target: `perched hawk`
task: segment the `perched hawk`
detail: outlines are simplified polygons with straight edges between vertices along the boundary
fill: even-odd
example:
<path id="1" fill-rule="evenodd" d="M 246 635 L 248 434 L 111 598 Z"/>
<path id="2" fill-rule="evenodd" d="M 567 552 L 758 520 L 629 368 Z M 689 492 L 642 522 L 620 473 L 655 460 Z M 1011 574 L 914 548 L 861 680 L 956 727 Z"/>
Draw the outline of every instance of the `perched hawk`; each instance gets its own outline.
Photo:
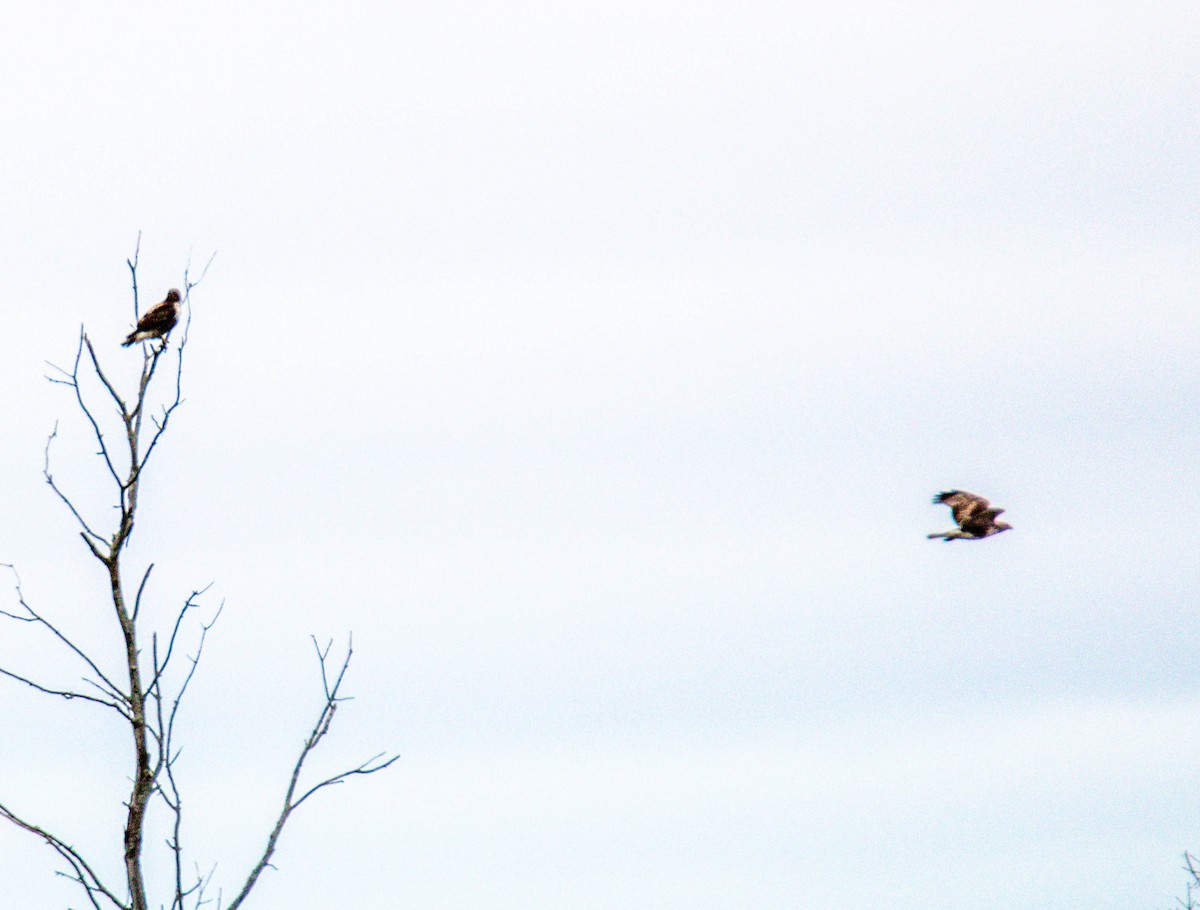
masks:
<path id="1" fill-rule="evenodd" d="M 123 346 L 129 346 L 137 342 L 153 339 L 162 339 L 165 345 L 167 334 L 177 323 L 181 295 L 177 289 L 171 289 L 164 300 L 147 310 L 138 321 L 136 328 L 123 342 Z"/>
<path id="2" fill-rule="evenodd" d="M 954 519 L 958 525 L 957 529 L 941 533 L 933 533 L 926 536 L 930 539 L 940 538 L 947 541 L 955 539 L 978 540 L 1011 529 L 1011 525 L 994 519 L 1006 510 L 999 508 L 991 508 L 988 500 L 977 494 L 960 490 L 952 490 L 937 495 L 931 500 L 935 504 L 946 504 L 951 508 Z"/>

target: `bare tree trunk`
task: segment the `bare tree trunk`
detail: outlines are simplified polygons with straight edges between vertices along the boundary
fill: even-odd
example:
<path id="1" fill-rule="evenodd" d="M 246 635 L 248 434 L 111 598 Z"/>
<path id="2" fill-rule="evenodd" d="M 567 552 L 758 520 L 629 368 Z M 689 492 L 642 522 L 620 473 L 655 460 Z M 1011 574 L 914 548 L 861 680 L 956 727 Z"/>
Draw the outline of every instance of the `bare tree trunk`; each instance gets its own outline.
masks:
<path id="1" fill-rule="evenodd" d="M 135 751 L 135 771 L 124 837 L 124 857 L 132 910 L 148 910 L 142 868 L 142 853 L 143 833 L 146 811 L 155 783 L 148 744 L 144 689 L 142 685 L 135 625 L 126 608 L 121 583 L 119 553 L 115 553 L 107 563 L 114 605 L 125 642 L 129 684 L 130 725 Z"/>

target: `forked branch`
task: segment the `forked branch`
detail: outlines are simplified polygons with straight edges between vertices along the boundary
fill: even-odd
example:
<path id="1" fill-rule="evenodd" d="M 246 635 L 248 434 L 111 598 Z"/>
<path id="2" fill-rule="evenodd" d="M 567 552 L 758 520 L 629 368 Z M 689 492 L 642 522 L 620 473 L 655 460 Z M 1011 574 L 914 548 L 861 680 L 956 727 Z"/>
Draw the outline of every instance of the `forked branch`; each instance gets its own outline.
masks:
<path id="1" fill-rule="evenodd" d="M 113 907 L 127 910 L 128 905 L 117 897 L 101 880 L 90 865 L 76 849 L 44 829 L 21 818 L 11 811 L 7 806 L 0 804 L 0 816 L 7 819 L 19 827 L 40 838 L 57 852 L 70 866 L 75 874 L 65 876 L 82 885 L 94 909 L 100 910 L 101 905 L 98 900 L 98 896 L 106 898 Z"/>
<path id="2" fill-rule="evenodd" d="M 377 754 L 353 768 L 341 772 L 318 782 L 307 789 L 297 798 L 301 774 L 306 761 L 329 730 L 339 703 L 349 699 L 338 694 L 353 653 L 352 640 L 348 643 L 346 653 L 339 670 L 331 686 L 328 659 L 332 641 L 323 650 L 314 638 L 313 643 L 317 653 L 324 692 L 324 700 L 315 724 L 305 742 L 294 766 L 281 809 L 261 857 L 250 873 L 242 889 L 225 910 L 237 910 L 255 885 L 263 871 L 271 865 L 271 860 L 284 827 L 294 811 L 316 792 L 326 787 L 341 783 L 353 776 L 373 774 L 390 766 L 399 758 L 398 754 L 384 759 L 384 753 Z"/>
<path id="3" fill-rule="evenodd" d="M 104 694 L 102 698 L 71 690 L 44 685 L 6 668 L 0 667 L 0 674 L 21 682 L 43 693 L 62 697 L 68 700 L 79 699 L 103 705 L 114 709 L 128 719 L 129 699 L 113 681 L 103 672 L 92 658 L 53 623 L 29 604 L 24 596 L 19 575 L 12 564 L 0 563 L 0 567 L 9 569 L 14 577 L 14 587 L 22 614 L 0 609 L 0 617 L 41 627 L 49 631 L 59 642 L 84 663 L 96 679 L 82 677 L 82 681 L 88 683 Z"/>

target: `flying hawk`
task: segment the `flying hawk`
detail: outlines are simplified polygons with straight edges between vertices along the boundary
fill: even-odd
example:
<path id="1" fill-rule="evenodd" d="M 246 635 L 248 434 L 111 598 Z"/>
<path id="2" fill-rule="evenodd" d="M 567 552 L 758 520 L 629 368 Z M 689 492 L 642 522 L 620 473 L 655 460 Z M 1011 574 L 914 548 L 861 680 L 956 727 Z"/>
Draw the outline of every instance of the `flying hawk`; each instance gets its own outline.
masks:
<path id="1" fill-rule="evenodd" d="M 177 289 L 171 289 L 164 300 L 147 310 L 140 318 L 134 331 L 129 334 L 121 345 L 129 346 L 137 342 L 153 339 L 162 339 L 165 347 L 167 334 L 177 323 L 181 295 Z"/>
<path id="2" fill-rule="evenodd" d="M 1011 529 L 1011 525 L 994 519 L 1006 510 L 999 508 L 991 508 L 987 499 L 974 493 L 960 490 L 953 490 L 936 495 L 931 502 L 935 504 L 945 504 L 950 507 L 958 528 L 942 533 L 933 533 L 926 536 L 930 539 L 940 538 L 947 541 L 955 539 L 978 540 Z"/>

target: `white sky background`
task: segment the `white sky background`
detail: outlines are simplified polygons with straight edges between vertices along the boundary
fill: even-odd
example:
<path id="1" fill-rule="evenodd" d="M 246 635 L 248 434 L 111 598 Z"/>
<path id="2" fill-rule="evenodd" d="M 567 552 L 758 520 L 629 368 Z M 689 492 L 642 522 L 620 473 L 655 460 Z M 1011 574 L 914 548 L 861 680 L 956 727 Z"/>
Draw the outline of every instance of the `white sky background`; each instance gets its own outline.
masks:
<path id="1" fill-rule="evenodd" d="M 183 407 L 146 481 L 134 558 L 157 563 L 150 592 L 162 623 L 191 588 L 214 582 L 207 604 L 226 602 L 189 703 L 184 776 L 197 861 L 215 862 L 228 897 L 259 850 L 319 694 L 308 635 L 355 639 L 352 694 L 312 769 L 330 773 L 385 748 L 403 754 L 393 770 L 325 794 L 295 818 L 252 907 L 589 908 L 1157 908 L 1182 891 L 1179 853 L 1200 847 L 1197 747 L 1197 345 L 1200 17 L 1191 3 L 516 4 L 386 5 L 32 6 L 6 15 L 0 33 L 5 138 L 0 145 L 0 382 L 9 420 L 0 440 L 0 560 L 18 564 L 29 598 L 73 628 L 111 639 L 102 578 L 40 478 L 43 439 L 61 417 L 55 474 L 80 492 L 100 475 L 69 398 L 43 381 L 44 361 L 67 362 L 82 322 L 127 383 L 141 358 L 117 346 L 132 316 L 124 261 L 143 230 L 140 279 L 148 303 L 219 251 L 195 303 Z M 0 798 L 62 832 L 117 877 L 128 747 L 104 716 L 0 685 Z M 0 827 L 0 895 L 25 910 L 79 905 L 46 847 Z M 925 541 L 951 521 L 928 497 L 952 485 L 980 490 L 1008 509 L 1015 531 L 979 546 Z M 5 666 L 51 666 L 51 651 L 0 638 Z"/>

